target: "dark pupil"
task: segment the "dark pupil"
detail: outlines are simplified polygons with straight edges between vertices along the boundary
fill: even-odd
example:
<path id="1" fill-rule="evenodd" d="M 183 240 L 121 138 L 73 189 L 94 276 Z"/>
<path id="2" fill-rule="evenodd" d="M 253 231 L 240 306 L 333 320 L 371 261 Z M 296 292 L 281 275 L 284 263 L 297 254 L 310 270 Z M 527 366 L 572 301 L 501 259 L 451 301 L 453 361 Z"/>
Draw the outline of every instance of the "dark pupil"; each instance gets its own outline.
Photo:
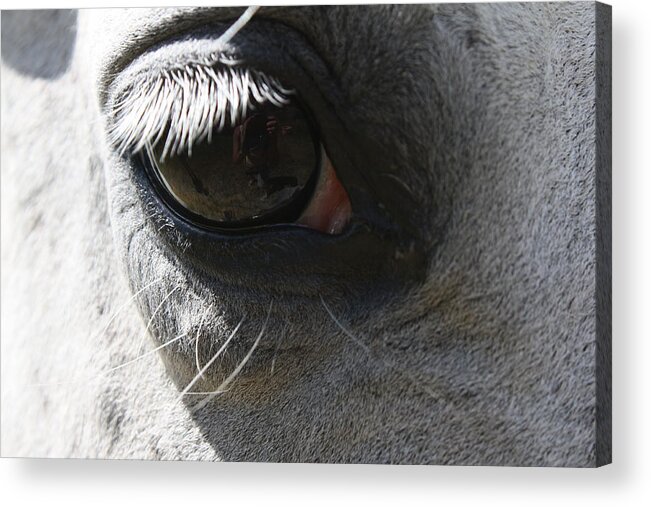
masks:
<path id="1" fill-rule="evenodd" d="M 193 146 L 191 155 L 187 153 L 167 157 L 164 161 L 160 160 L 163 149 L 162 142 L 152 150 L 156 160 L 147 161 L 165 190 L 173 199 L 172 206 L 194 221 L 218 227 L 242 227 L 295 221 L 307 203 L 316 181 L 319 153 L 309 125 L 301 109 L 293 104 L 280 108 L 269 105 L 259 107 L 245 118 L 238 120 L 236 126 L 227 127 L 218 133 L 213 132 L 212 139 Z"/>

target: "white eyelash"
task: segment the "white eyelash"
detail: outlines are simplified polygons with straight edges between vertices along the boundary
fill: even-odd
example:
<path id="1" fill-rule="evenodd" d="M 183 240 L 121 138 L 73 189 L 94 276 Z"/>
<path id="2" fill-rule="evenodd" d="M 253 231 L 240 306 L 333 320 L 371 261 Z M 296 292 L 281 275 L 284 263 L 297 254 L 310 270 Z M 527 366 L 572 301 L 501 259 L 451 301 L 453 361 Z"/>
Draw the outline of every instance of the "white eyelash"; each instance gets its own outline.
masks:
<path id="1" fill-rule="evenodd" d="M 209 62 L 192 62 L 179 69 L 164 70 L 154 76 L 145 75 L 135 84 L 129 87 L 113 110 L 114 116 L 110 129 L 110 139 L 121 155 L 128 151 L 135 154 L 148 144 L 155 146 L 160 142 L 164 142 L 161 158 L 186 152 L 191 155 L 193 145 L 207 139 L 210 143 L 214 131 L 219 132 L 228 125 L 232 127 L 250 111 L 267 102 L 280 107 L 287 104 L 295 92 L 282 86 L 278 80 L 259 71 L 234 66 L 234 60 L 220 57 Z"/>

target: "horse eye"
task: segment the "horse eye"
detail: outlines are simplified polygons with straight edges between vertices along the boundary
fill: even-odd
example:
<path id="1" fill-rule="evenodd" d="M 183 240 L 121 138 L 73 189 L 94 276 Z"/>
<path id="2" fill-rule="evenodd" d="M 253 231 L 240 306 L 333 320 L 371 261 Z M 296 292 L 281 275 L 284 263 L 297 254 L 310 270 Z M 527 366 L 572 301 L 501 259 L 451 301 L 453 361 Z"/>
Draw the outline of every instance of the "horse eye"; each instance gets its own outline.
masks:
<path id="1" fill-rule="evenodd" d="M 222 230 L 234 230 L 266 225 L 295 223 L 306 209 L 315 192 L 325 155 L 315 131 L 297 102 L 293 101 L 281 107 L 267 103 L 258 107 L 191 148 L 185 153 L 166 155 L 163 143 L 147 148 L 143 154 L 143 160 L 150 177 L 168 206 L 184 218 L 200 226 Z"/>

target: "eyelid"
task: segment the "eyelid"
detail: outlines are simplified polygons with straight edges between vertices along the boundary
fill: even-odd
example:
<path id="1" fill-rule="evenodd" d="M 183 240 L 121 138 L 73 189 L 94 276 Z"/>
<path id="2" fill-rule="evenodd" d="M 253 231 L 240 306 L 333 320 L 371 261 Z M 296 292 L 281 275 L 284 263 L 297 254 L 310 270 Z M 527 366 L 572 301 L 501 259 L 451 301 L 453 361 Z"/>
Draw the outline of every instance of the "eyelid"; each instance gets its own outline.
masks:
<path id="1" fill-rule="evenodd" d="M 283 85 L 275 78 L 259 70 L 245 66 L 237 54 L 237 48 L 219 43 L 218 38 L 194 35 L 165 43 L 139 57 L 116 78 L 112 86 L 108 106 L 110 140 L 120 154 L 138 152 L 147 144 L 164 143 L 163 157 L 192 151 L 192 145 L 207 139 L 225 125 L 234 124 L 251 106 L 268 102 L 278 106 L 286 105 L 295 91 Z"/>

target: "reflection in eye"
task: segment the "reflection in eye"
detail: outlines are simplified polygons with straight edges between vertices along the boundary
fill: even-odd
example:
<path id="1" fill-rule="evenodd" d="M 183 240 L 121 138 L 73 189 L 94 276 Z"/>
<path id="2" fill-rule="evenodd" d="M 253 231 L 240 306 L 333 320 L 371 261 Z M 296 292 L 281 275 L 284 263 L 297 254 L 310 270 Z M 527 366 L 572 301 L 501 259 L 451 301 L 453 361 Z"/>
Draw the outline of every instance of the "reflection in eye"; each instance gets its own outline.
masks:
<path id="1" fill-rule="evenodd" d="M 283 222 L 290 223 L 297 220 L 314 192 L 319 175 L 321 149 L 304 114 L 294 102 L 282 107 L 266 104 L 249 113 L 232 127 L 226 127 L 203 142 L 192 147 L 192 152 L 163 158 L 163 145 L 147 149 L 157 179 L 174 200 L 177 207 L 181 207 L 197 222 L 224 228 L 237 228 Z"/>

